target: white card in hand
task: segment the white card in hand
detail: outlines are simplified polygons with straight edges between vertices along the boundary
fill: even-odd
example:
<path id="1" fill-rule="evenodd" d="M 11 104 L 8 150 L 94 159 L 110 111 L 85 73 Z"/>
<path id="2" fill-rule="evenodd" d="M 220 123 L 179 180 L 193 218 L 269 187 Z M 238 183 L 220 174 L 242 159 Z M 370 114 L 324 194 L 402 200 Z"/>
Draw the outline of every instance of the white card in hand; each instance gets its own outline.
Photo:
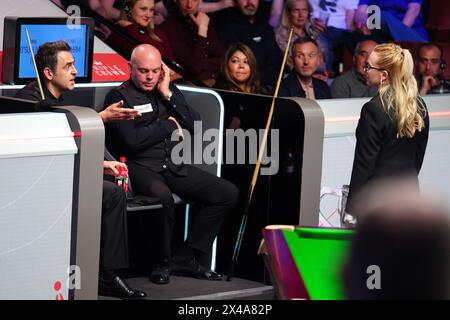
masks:
<path id="1" fill-rule="evenodd" d="M 153 110 L 151 103 L 147 103 L 149 104 L 141 105 L 137 105 L 133 107 L 136 110 L 140 111 L 142 113 L 152 112 Z"/>

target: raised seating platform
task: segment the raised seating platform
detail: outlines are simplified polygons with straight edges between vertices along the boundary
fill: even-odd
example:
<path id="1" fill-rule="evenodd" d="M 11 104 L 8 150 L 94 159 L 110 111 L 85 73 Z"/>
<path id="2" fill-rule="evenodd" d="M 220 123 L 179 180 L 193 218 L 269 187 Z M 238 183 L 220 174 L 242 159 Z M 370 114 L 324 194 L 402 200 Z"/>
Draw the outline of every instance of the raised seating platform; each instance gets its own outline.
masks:
<path id="1" fill-rule="evenodd" d="M 239 300 L 270 300 L 274 298 L 274 292 L 273 287 L 257 282 L 238 278 L 234 278 L 230 281 L 210 281 L 184 277 L 172 276 L 170 284 L 164 285 L 158 285 L 151 282 L 147 277 L 131 278 L 127 279 L 127 283 L 134 288 L 144 291 L 148 294 L 147 300 Z M 99 296 L 99 300 L 110 300 L 116 298 Z"/>

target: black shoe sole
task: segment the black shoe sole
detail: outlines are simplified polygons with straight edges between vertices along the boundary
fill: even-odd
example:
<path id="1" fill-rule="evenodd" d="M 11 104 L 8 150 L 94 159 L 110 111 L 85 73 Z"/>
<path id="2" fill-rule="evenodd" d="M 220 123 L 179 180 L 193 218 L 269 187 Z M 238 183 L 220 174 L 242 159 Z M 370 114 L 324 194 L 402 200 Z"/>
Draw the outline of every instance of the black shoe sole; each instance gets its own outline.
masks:
<path id="1" fill-rule="evenodd" d="M 155 280 L 150 277 L 150 281 L 155 284 L 162 285 L 168 284 L 170 281 L 170 279 L 166 280 Z"/>
<path id="2" fill-rule="evenodd" d="M 148 296 L 140 297 L 135 297 L 121 296 L 113 293 L 107 292 L 100 292 L 99 290 L 98 294 L 99 296 L 103 296 L 117 298 L 123 300 L 141 300 L 146 298 Z"/>
<path id="3" fill-rule="evenodd" d="M 221 281 L 222 279 L 222 277 L 218 278 L 210 278 L 202 276 L 192 272 L 186 271 L 173 271 L 172 274 L 175 275 L 186 277 L 195 278 L 200 280 L 217 281 Z"/>
<path id="4" fill-rule="evenodd" d="M 98 296 L 101 296 L 112 297 L 124 300 L 139 300 L 143 299 L 148 296 L 147 294 L 143 297 L 136 297 L 122 296 L 108 289 L 100 289 L 99 287 L 98 292 Z"/>

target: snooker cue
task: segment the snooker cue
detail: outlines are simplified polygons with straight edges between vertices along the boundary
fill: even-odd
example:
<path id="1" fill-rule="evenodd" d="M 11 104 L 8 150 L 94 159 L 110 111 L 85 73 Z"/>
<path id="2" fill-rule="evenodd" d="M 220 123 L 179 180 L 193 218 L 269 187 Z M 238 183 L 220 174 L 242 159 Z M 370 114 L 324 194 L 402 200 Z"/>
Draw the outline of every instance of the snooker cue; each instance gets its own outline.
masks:
<path id="1" fill-rule="evenodd" d="M 236 263 L 240 250 L 245 231 L 246 225 L 247 224 L 249 207 L 252 200 L 254 189 L 258 180 L 259 172 L 263 155 L 266 145 L 268 133 L 270 128 L 273 116 L 274 108 L 275 104 L 275 100 L 278 95 L 279 88 L 280 86 L 287 57 L 293 33 L 293 28 L 291 28 L 281 67 L 278 78 L 274 95 L 273 96 L 271 106 L 264 133 L 261 145 L 258 153 L 258 157 L 253 174 L 252 180 L 250 185 L 249 192 L 248 196 L 244 205 L 243 214 L 240 226 L 234 248 L 233 255 L 231 260 L 229 269 L 226 281 L 230 281 L 234 273 Z"/>
<path id="2" fill-rule="evenodd" d="M 29 35 L 28 30 L 29 29 L 25 28 L 27 38 L 30 51 L 34 67 L 35 73 L 36 73 L 36 77 L 38 84 L 42 100 L 45 100 L 45 97 L 40 79 L 37 67 L 33 50 L 30 39 Z"/>

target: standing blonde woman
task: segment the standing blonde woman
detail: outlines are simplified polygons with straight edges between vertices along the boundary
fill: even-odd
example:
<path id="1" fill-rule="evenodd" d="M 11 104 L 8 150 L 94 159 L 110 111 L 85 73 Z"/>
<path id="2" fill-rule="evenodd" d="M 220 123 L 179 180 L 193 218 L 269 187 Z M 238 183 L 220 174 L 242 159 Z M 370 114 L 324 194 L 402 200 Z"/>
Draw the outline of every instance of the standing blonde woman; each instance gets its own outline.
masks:
<path id="1" fill-rule="evenodd" d="M 429 119 L 426 105 L 419 95 L 415 78 L 413 74 L 413 59 L 410 52 L 397 45 L 391 43 L 376 45 L 365 66 L 366 77 L 368 85 L 379 87 L 378 94 L 363 106 L 356 132 L 356 146 L 347 209 L 349 213 L 356 214 L 355 197 L 362 187 L 380 178 L 398 176 L 411 176 L 417 179 L 423 161 L 428 139 L 429 127 Z"/>

